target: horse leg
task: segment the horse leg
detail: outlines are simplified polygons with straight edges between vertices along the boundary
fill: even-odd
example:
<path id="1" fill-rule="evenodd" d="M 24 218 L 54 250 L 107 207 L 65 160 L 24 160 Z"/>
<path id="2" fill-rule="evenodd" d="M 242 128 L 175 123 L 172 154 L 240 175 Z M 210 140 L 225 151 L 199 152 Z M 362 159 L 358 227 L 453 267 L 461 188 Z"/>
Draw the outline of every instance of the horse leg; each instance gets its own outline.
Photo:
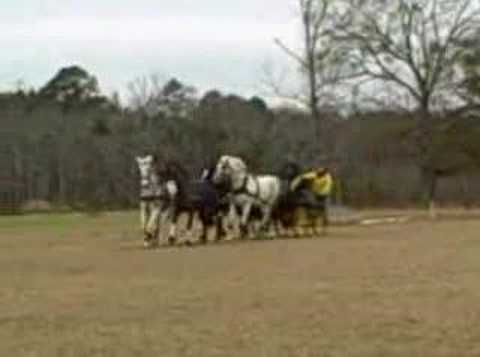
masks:
<path id="1" fill-rule="evenodd" d="M 315 214 L 314 210 L 310 207 L 305 207 L 305 215 L 304 217 L 305 221 L 304 234 L 308 236 L 315 236 Z"/>
<path id="2" fill-rule="evenodd" d="M 317 235 L 318 221 L 319 215 L 319 211 L 316 207 L 315 209 L 313 209 L 310 217 L 311 227 L 311 233 L 312 237 L 316 237 Z"/>
<path id="3" fill-rule="evenodd" d="M 315 235 L 326 235 L 327 233 L 328 219 L 327 198 L 325 197 L 318 197 L 317 200 L 317 204 L 315 208 L 315 231 L 314 229 Z M 322 227 L 321 232 L 318 228 L 318 218 L 322 219 L 321 220 Z"/>
<path id="4" fill-rule="evenodd" d="M 208 240 L 208 225 L 204 222 L 202 222 L 202 233 L 200 237 L 200 241 L 202 244 L 206 244 Z"/>
<path id="5" fill-rule="evenodd" d="M 261 232 L 262 232 L 268 235 L 270 228 L 271 223 L 272 207 L 269 205 L 264 205 L 262 210 L 263 212 L 260 228 Z"/>
<path id="6" fill-rule="evenodd" d="M 187 237 L 185 241 L 185 245 L 190 246 L 192 245 L 191 236 L 192 238 L 192 231 L 193 223 L 195 212 L 193 209 L 189 209 L 191 210 L 188 210 L 187 232 Z"/>
<path id="7" fill-rule="evenodd" d="M 328 227 L 330 223 L 329 221 L 328 208 L 328 204 L 329 203 L 325 202 L 322 212 L 322 233 L 323 235 L 327 235 L 328 233 Z"/>
<path id="8" fill-rule="evenodd" d="M 223 226 L 223 218 L 220 212 L 217 212 L 215 219 L 216 229 L 216 233 L 215 240 L 218 241 L 223 239 L 226 235 L 227 234 L 226 231 Z"/>
<path id="9" fill-rule="evenodd" d="M 305 207 L 303 206 L 299 206 L 296 208 L 295 215 L 295 223 L 294 236 L 298 238 L 299 237 L 301 237 L 305 235 L 305 219 L 306 221 L 305 212 Z"/>
<path id="10" fill-rule="evenodd" d="M 149 202 L 142 201 L 140 204 L 140 212 L 141 228 L 143 232 L 144 236 L 143 241 L 143 246 L 146 248 L 150 248 L 153 237 L 152 233 L 149 231 L 148 227 L 151 213 L 151 209 L 150 204 Z"/>
<path id="11" fill-rule="evenodd" d="M 174 245 L 176 241 L 176 227 L 180 210 L 176 207 L 174 207 L 172 213 L 171 221 L 168 236 L 168 241 L 169 245 Z"/>
<path id="12" fill-rule="evenodd" d="M 238 220 L 235 204 L 232 201 L 229 205 L 229 209 L 227 215 L 227 229 L 231 232 L 233 232 L 235 228 L 235 222 L 239 221 Z"/>
<path id="13" fill-rule="evenodd" d="M 144 237 L 143 240 L 144 240 L 143 244 L 146 249 L 150 246 L 150 240 L 151 238 L 149 232 L 148 233 L 147 228 L 148 208 L 148 203 L 144 201 L 140 201 L 140 215 L 141 229 L 143 233 Z"/>
<path id="14" fill-rule="evenodd" d="M 273 224 L 275 232 L 275 234 L 277 237 L 281 237 L 283 234 L 284 228 L 281 222 L 280 218 L 275 218 Z"/>
<path id="15" fill-rule="evenodd" d="M 201 222 L 202 228 L 202 232 L 199 239 L 202 244 L 206 244 L 208 239 L 208 231 L 209 223 L 208 210 L 202 209 L 201 209 L 199 213 L 199 218 Z"/>
<path id="16" fill-rule="evenodd" d="M 242 206 L 242 215 L 240 223 L 240 236 L 241 238 L 245 238 L 247 236 L 248 232 L 248 221 L 250 216 L 250 212 L 252 207 L 252 202 L 248 202 Z"/>
<path id="17" fill-rule="evenodd" d="M 160 202 L 156 202 L 154 203 L 155 211 L 155 220 L 153 234 L 153 241 L 154 241 L 153 245 L 158 248 L 159 242 L 159 236 L 161 224 L 162 216 L 162 209 L 161 204 Z"/>
<path id="18" fill-rule="evenodd" d="M 296 208 L 294 205 L 293 207 L 289 207 L 286 216 L 283 221 L 284 227 L 286 231 L 286 235 L 289 237 L 296 237 L 297 231 L 296 212 Z"/>
<path id="19" fill-rule="evenodd" d="M 147 227 L 146 225 L 146 230 L 148 237 L 148 246 L 153 247 L 158 245 L 159 220 L 160 216 L 160 205 L 156 202 L 151 202 L 150 207 L 150 214 L 148 218 Z"/>
<path id="20" fill-rule="evenodd" d="M 274 226 L 276 235 L 279 236 L 289 236 L 289 229 L 292 225 L 291 218 L 291 213 L 289 207 L 285 206 L 278 206 L 273 210 L 271 219 Z"/>
<path id="21" fill-rule="evenodd" d="M 140 216 L 141 230 L 144 231 L 146 227 L 147 217 L 147 202 L 141 201 L 140 204 Z"/>
<path id="22" fill-rule="evenodd" d="M 282 236 L 289 237 L 294 235 L 294 218 L 293 213 L 294 215 L 294 207 L 285 207 L 278 210 L 277 217 L 272 217 L 276 227 L 276 232 L 278 236 Z"/>
<path id="23" fill-rule="evenodd" d="M 226 237 L 227 237 L 227 230 L 233 230 L 229 228 L 227 223 L 227 229 L 225 229 L 225 217 L 228 220 L 233 219 L 229 216 L 235 214 L 233 206 L 231 202 L 228 205 L 228 212 L 225 208 L 225 205 L 220 202 L 218 203 L 215 210 L 215 217 L 214 215 L 216 230 L 215 240 L 218 241 Z"/>

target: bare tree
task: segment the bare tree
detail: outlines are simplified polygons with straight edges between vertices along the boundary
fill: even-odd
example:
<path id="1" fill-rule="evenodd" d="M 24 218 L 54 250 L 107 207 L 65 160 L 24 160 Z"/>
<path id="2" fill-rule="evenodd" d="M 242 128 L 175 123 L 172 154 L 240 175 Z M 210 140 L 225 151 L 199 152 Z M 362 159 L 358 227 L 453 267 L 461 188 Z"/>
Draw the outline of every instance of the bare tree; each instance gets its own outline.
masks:
<path id="1" fill-rule="evenodd" d="M 351 65 L 359 70 L 362 75 L 364 89 L 368 92 L 372 82 L 393 88 L 412 99 L 413 107 L 409 109 L 416 113 L 418 121 L 415 131 L 415 144 L 418 150 L 419 165 L 428 188 L 428 197 L 432 208 L 437 185 L 436 181 L 440 171 L 436 166 L 436 147 L 434 143 L 434 134 L 437 129 L 433 120 L 441 112 L 457 107 L 460 103 L 460 98 L 455 95 L 459 86 L 464 82 L 460 68 L 461 59 L 465 54 L 465 40 L 469 39 L 478 31 L 480 10 L 476 0 L 395 0 L 391 1 L 375 0 L 346 0 L 338 18 L 335 37 L 343 43 Z"/>
<path id="2" fill-rule="evenodd" d="M 337 39 L 341 39 L 348 49 L 348 57 L 352 65 L 358 68 L 367 80 L 393 84 L 401 91 L 405 91 L 413 98 L 422 119 L 428 119 L 434 110 L 439 110 L 444 103 L 446 91 L 450 94 L 460 81 L 458 67 L 462 56 L 465 52 L 464 41 L 473 35 L 479 26 L 479 9 L 475 0 L 396 0 L 387 2 L 382 0 L 346 0 L 345 5 L 347 10 L 343 13 L 343 19 L 337 25 Z"/>
<path id="3" fill-rule="evenodd" d="M 157 97 L 161 95 L 162 89 L 162 80 L 157 74 L 151 74 L 153 75 L 139 77 L 128 83 L 129 99 L 128 104 L 132 109 L 144 111 L 146 115 L 154 115 L 156 112 L 153 103 Z"/>
<path id="4" fill-rule="evenodd" d="M 326 16 L 327 5 L 327 1 L 323 1 L 321 11 L 316 11 L 314 0 L 299 0 L 299 4 L 301 15 L 304 45 L 304 51 L 303 55 L 299 55 L 283 45 L 281 41 L 277 39 L 276 42 L 283 50 L 293 58 L 297 60 L 306 76 L 308 81 L 309 105 L 312 115 L 317 121 L 320 116 L 318 106 L 319 97 L 318 92 L 316 71 L 319 66 L 317 62 L 321 60 L 321 56 L 325 56 L 326 53 L 320 53 L 320 39 L 323 35 L 321 26 Z"/>
<path id="5" fill-rule="evenodd" d="M 347 62 L 343 61 L 343 49 L 334 42 L 332 36 L 335 25 L 335 18 L 336 9 L 331 0 L 298 0 L 302 30 L 302 51 L 297 51 L 291 48 L 279 39 L 275 40 L 276 44 L 291 58 L 296 62 L 306 81 L 306 103 L 315 122 L 315 135 L 317 139 L 322 133 L 322 119 L 321 108 L 337 106 L 339 98 L 341 92 L 335 90 L 343 79 L 352 78 L 356 75 Z"/>

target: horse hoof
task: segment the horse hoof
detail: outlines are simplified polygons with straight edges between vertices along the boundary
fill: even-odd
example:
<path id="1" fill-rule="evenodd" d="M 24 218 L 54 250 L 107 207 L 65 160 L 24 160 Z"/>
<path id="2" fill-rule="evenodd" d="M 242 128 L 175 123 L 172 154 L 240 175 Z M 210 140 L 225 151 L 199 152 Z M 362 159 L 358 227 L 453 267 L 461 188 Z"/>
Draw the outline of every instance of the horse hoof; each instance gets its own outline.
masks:
<path id="1" fill-rule="evenodd" d="M 242 238 L 242 239 L 247 237 L 248 233 L 248 228 L 245 226 L 241 226 L 240 229 L 240 238 Z"/>
<path id="2" fill-rule="evenodd" d="M 158 247 L 159 246 L 158 242 L 146 241 L 143 242 L 143 247 L 146 249 L 153 249 Z"/>
<path id="3" fill-rule="evenodd" d="M 172 236 L 168 237 L 168 244 L 170 245 L 174 245 L 176 241 L 176 238 Z"/>

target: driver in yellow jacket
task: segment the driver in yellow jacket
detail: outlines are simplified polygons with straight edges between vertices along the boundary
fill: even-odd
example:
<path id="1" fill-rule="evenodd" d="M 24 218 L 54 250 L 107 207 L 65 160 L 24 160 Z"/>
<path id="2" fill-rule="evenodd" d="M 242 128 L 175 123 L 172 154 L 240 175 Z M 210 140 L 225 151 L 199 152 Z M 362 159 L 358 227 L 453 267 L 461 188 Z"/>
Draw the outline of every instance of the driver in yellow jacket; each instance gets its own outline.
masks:
<path id="1" fill-rule="evenodd" d="M 313 208 L 325 208 L 326 200 L 333 188 L 333 179 L 328 169 L 326 168 L 321 168 L 317 169 L 313 169 L 298 176 L 290 183 L 290 189 L 297 194 L 298 204 L 306 206 Z"/>

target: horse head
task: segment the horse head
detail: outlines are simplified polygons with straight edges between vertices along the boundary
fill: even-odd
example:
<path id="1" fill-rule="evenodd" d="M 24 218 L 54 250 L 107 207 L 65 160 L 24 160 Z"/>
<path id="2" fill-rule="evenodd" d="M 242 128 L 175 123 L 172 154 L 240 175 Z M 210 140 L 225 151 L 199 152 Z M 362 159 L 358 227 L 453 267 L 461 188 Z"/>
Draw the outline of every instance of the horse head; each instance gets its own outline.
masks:
<path id="1" fill-rule="evenodd" d="M 149 154 L 144 156 L 138 156 L 135 158 L 140 176 L 140 196 L 144 197 L 154 196 L 158 188 L 159 181 L 157 173 L 157 160 L 155 155 Z"/>
<path id="2" fill-rule="evenodd" d="M 293 179 L 301 173 L 301 169 L 300 165 L 293 161 L 287 161 L 280 170 L 279 172 L 279 176 L 283 179 L 289 181 L 293 180 Z"/>
<path id="3" fill-rule="evenodd" d="M 220 158 L 215 168 L 215 171 L 213 175 L 213 181 L 216 185 L 220 185 L 224 188 L 228 190 L 236 190 L 243 186 L 248 175 L 247 166 L 241 158 L 232 156 L 225 155 Z"/>
<path id="4" fill-rule="evenodd" d="M 155 156 L 150 154 L 145 156 L 138 156 L 134 159 L 136 159 L 137 165 L 140 175 L 140 179 L 141 187 L 144 188 L 148 187 L 152 185 L 154 180 L 153 179 L 155 175 L 156 165 L 156 160 Z"/>
<path id="5" fill-rule="evenodd" d="M 233 156 L 223 155 L 218 161 L 213 174 L 212 179 L 214 183 L 222 183 L 226 181 L 232 182 L 233 184 L 238 181 L 243 179 L 247 172 L 247 168 L 245 163 L 242 159 Z"/>

